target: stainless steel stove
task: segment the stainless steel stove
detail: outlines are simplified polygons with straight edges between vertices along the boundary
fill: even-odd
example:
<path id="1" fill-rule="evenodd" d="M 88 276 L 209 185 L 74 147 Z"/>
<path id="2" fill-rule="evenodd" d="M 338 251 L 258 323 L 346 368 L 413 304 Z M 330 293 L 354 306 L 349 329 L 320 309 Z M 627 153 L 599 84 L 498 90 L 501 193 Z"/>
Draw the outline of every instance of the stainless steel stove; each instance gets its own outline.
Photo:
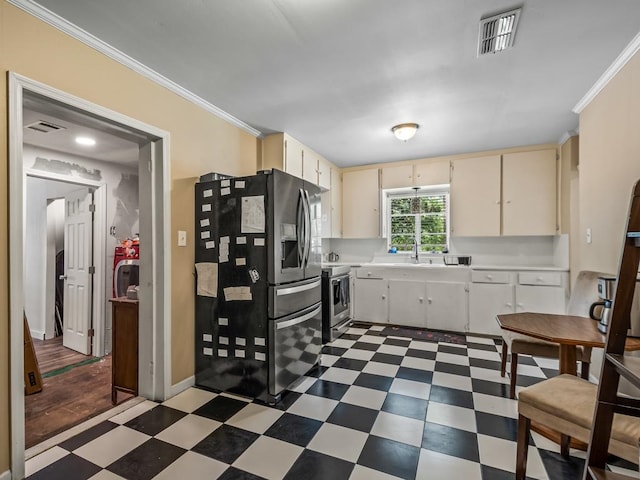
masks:
<path id="1" fill-rule="evenodd" d="M 322 265 L 322 289 L 323 343 L 329 342 L 337 338 L 346 331 L 351 322 L 350 311 L 350 278 L 349 274 L 351 269 L 350 265 Z"/>

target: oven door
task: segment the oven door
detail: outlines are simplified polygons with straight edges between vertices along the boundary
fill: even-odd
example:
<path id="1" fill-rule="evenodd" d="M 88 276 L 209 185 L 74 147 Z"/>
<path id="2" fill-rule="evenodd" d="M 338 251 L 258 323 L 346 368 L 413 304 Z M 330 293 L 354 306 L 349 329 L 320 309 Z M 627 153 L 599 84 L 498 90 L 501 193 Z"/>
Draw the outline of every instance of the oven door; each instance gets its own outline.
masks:
<path id="1" fill-rule="evenodd" d="M 321 302 L 294 314 L 278 319 L 269 321 L 269 394 L 274 396 L 278 395 L 296 380 L 307 373 L 315 364 L 319 362 L 322 345 L 322 334 L 321 330 L 322 314 Z"/>
<path id="2" fill-rule="evenodd" d="M 349 313 L 350 294 L 349 289 L 349 274 L 336 277 L 330 279 L 331 297 L 331 312 L 330 319 L 332 326 L 348 317 Z"/>

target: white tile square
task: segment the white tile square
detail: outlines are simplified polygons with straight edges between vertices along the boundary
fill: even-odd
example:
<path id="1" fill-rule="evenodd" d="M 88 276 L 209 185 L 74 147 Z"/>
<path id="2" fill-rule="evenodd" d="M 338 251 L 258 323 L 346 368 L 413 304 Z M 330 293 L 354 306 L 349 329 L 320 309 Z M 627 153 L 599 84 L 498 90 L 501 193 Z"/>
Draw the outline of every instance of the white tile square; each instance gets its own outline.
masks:
<path id="1" fill-rule="evenodd" d="M 120 426 L 91 441 L 74 451 L 75 454 L 103 468 L 105 468 L 116 460 L 128 453 L 152 437 L 124 426 Z"/>
<path id="2" fill-rule="evenodd" d="M 510 382 L 508 376 L 502 377 L 499 370 L 488 369 L 477 367 L 472 366 L 470 369 L 471 377 L 474 379 L 478 379 L 507 384 Z"/>
<path id="3" fill-rule="evenodd" d="M 348 480 L 400 480 L 400 477 L 393 476 L 373 469 L 356 464 Z"/>
<path id="4" fill-rule="evenodd" d="M 429 342 L 414 340 L 412 340 L 408 348 L 411 349 L 436 352 L 438 348 L 437 342 Z"/>
<path id="5" fill-rule="evenodd" d="M 219 477 L 228 467 L 228 465 L 208 457 L 189 451 L 187 452 L 171 464 L 159 474 L 152 479 L 155 480 L 195 479 L 214 479 Z"/>
<path id="6" fill-rule="evenodd" d="M 158 434 L 156 438 L 188 450 L 192 448 L 203 439 L 219 427 L 222 423 L 213 420 L 195 415 L 187 415 Z"/>
<path id="7" fill-rule="evenodd" d="M 338 403 L 338 401 L 313 395 L 303 394 L 286 412 L 322 421 L 325 421 L 330 415 Z"/>
<path id="8" fill-rule="evenodd" d="M 533 359 L 539 367 L 547 369 L 553 369 L 558 370 L 559 368 L 559 359 L 557 358 L 533 357 Z"/>
<path id="9" fill-rule="evenodd" d="M 379 362 L 370 361 L 363 369 L 362 372 L 365 373 L 385 376 L 390 377 L 395 377 L 400 366 Z"/>
<path id="10" fill-rule="evenodd" d="M 347 358 L 360 360 L 369 361 L 374 356 L 376 352 L 367 350 L 357 349 L 350 349 L 342 355 L 343 358 Z"/>
<path id="11" fill-rule="evenodd" d="M 217 394 L 212 392 L 207 391 L 196 388 L 190 388 L 163 402 L 163 405 L 189 413 L 191 413 L 203 405 L 217 396 Z"/>
<path id="12" fill-rule="evenodd" d="M 286 389 L 300 393 L 306 392 L 318 379 L 314 377 L 310 377 L 304 376 L 298 379 Z"/>
<path id="13" fill-rule="evenodd" d="M 369 327 L 369 330 L 373 331 L 377 331 L 378 332 L 384 330 L 386 327 L 382 325 L 371 325 L 373 326 Z"/>
<path id="14" fill-rule="evenodd" d="M 499 362 L 501 361 L 501 355 L 497 351 L 493 352 L 484 350 L 468 349 L 468 357 L 471 358 L 481 359 Z"/>
<path id="15" fill-rule="evenodd" d="M 271 425 L 277 421 L 284 412 L 280 410 L 253 403 L 245 407 L 225 422 L 226 424 L 256 433 L 263 434 Z"/>
<path id="16" fill-rule="evenodd" d="M 481 466 L 479 463 L 429 450 L 421 449 L 416 476 L 416 480 L 447 479 L 482 480 Z"/>
<path id="17" fill-rule="evenodd" d="M 466 339 L 467 339 L 468 342 L 487 345 L 496 346 L 494 339 L 495 338 L 483 337 L 475 336 L 471 335 L 467 335 Z"/>
<path id="18" fill-rule="evenodd" d="M 383 344 L 378 348 L 377 353 L 392 354 L 390 355 L 404 356 L 409 348 L 405 347 Z"/>
<path id="19" fill-rule="evenodd" d="M 359 338 L 358 340 L 359 342 L 363 342 L 375 344 L 383 344 L 387 337 L 386 336 L 364 335 Z"/>
<path id="20" fill-rule="evenodd" d="M 452 405 L 435 402 L 429 402 L 426 418 L 426 422 L 434 423 L 476 433 L 477 433 L 477 428 L 475 412 L 474 410 Z"/>
<path id="21" fill-rule="evenodd" d="M 471 378 L 464 376 L 457 375 L 441 372 L 433 372 L 432 385 L 436 385 L 451 388 L 472 392 L 472 387 Z"/>
<path id="22" fill-rule="evenodd" d="M 90 480 L 126 480 L 126 479 L 107 470 L 102 470 L 90 478 L 88 479 Z"/>
<path id="23" fill-rule="evenodd" d="M 121 424 L 121 425 L 138 416 L 155 407 L 159 404 L 149 400 L 145 400 L 120 413 L 110 418 L 109 417 L 109 421 L 116 423 Z"/>
<path id="24" fill-rule="evenodd" d="M 423 399 L 428 400 L 430 392 L 430 384 L 399 378 L 395 378 L 388 392 Z"/>
<path id="25" fill-rule="evenodd" d="M 519 362 L 517 369 L 519 375 L 524 375 L 537 378 L 546 378 L 545 374 L 540 367 L 536 366 L 528 365 L 524 365 Z M 508 364 L 506 369 L 510 369 L 510 364 Z"/>
<path id="26" fill-rule="evenodd" d="M 341 399 L 341 402 L 360 406 L 376 410 L 380 410 L 386 398 L 386 392 L 381 391 L 358 386 L 352 385 Z"/>
<path id="27" fill-rule="evenodd" d="M 515 472 L 516 450 L 516 442 L 515 442 L 481 434 L 477 435 L 480 461 L 484 465 L 486 465 L 506 471 Z M 527 477 L 543 480 L 549 480 L 538 451 L 535 447 L 530 446 L 528 452 L 527 471 Z"/>
<path id="28" fill-rule="evenodd" d="M 25 461 L 25 473 L 27 477 L 48 466 L 54 463 L 69 454 L 70 452 L 57 446 L 55 446 Z"/>
<path id="29" fill-rule="evenodd" d="M 358 371 L 333 367 L 335 368 L 329 368 L 320 378 L 323 380 L 339 383 L 351 385 L 361 373 Z"/>
<path id="30" fill-rule="evenodd" d="M 340 348 L 350 348 L 356 343 L 354 342 L 356 341 L 339 338 L 327 344 L 330 346 Z"/>
<path id="31" fill-rule="evenodd" d="M 261 435 L 232 465 L 246 471 L 270 480 L 281 480 L 297 459 L 304 449 L 302 447 Z"/>
<path id="32" fill-rule="evenodd" d="M 435 367 L 435 360 L 425 359 L 409 356 L 405 356 L 402 361 L 400 366 L 428 371 L 433 371 Z"/>
<path id="33" fill-rule="evenodd" d="M 348 428 L 328 423 L 324 423 L 306 448 L 346 460 L 352 462 L 356 462 L 368 437 L 366 433 Z"/>
<path id="34" fill-rule="evenodd" d="M 422 442 L 424 427 L 424 422 L 419 420 L 389 413 L 381 410 L 373 426 L 371 433 L 375 435 L 397 441 L 403 443 L 419 447 L 421 446 Z"/>
<path id="35" fill-rule="evenodd" d="M 322 366 L 331 367 L 336 361 L 340 359 L 340 357 L 338 356 L 331 355 L 327 354 L 323 354 L 321 355 L 320 364 Z"/>
<path id="36" fill-rule="evenodd" d="M 436 355 L 436 361 L 446 363 L 465 366 L 469 366 L 469 358 L 465 355 L 461 355 L 453 354 L 442 352 L 438 352 Z"/>
<path id="37" fill-rule="evenodd" d="M 473 393 L 474 407 L 476 411 L 478 411 L 511 418 L 518 418 L 517 405 L 517 400 L 478 393 Z"/>
<path id="38" fill-rule="evenodd" d="M 350 327 L 346 332 L 347 334 L 356 335 L 364 335 L 370 330 L 366 328 L 362 328 Z"/>

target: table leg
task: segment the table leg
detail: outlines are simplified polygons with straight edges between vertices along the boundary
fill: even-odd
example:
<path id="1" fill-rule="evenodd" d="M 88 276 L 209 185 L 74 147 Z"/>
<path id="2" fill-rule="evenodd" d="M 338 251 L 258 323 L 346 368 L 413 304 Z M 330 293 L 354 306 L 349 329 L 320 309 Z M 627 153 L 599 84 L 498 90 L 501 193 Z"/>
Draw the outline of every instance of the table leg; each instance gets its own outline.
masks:
<path id="1" fill-rule="evenodd" d="M 559 361 L 559 373 L 561 374 L 565 373 L 573 375 L 577 375 L 577 371 L 576 362 L 577 361 L 576 346 L 572 345 L 560 344 L 559 351 L 560 356 Z"/>

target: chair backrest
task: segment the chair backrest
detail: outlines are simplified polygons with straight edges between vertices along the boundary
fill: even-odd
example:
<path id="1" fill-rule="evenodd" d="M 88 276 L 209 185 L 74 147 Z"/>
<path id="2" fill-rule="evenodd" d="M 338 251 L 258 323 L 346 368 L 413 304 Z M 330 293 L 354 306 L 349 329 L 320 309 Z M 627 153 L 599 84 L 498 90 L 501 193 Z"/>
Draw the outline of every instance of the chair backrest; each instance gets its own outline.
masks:
<path id="1" fill-rule="evenodd" d="M 615 277 L 615 275 L 600 272 L 586 271 L 580 271 L 573 286 L 567 308 L 567 315 L 588 316 L 590 307 L 593 303 L 600 300 L 597 287 L 598 281 L 598 277 L 604 276 L 609 277 Z"/>

